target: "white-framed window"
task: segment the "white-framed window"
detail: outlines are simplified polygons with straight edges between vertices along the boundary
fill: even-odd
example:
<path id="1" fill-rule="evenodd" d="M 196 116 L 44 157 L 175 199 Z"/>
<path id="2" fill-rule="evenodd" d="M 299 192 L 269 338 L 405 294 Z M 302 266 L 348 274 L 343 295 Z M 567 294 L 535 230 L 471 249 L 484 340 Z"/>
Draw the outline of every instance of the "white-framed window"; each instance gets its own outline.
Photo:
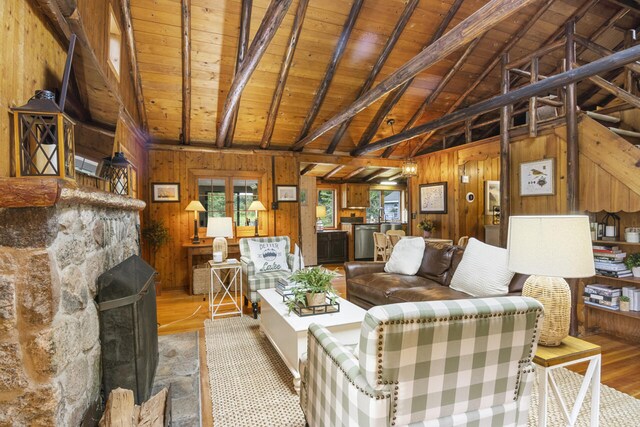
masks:
<path id="1" fill-rule="evenodd" d="M 122 33 L 120 27 L 113 10 L 110 4 L 109 9 L 109 17 L 108 58 L 108 62 L 118 80 L 120 79 L 121 61 L 122 39 Z"/>
<path id="2" fill-rule="evenodd" d="M 326 215 L 324 218 L 320 218 L 323 224 L 324 228 L 336 228 L 336 189 L 327 189 L 319 188 L 318 191 L 318 205 L 325 206 L 326 210 Z"/>

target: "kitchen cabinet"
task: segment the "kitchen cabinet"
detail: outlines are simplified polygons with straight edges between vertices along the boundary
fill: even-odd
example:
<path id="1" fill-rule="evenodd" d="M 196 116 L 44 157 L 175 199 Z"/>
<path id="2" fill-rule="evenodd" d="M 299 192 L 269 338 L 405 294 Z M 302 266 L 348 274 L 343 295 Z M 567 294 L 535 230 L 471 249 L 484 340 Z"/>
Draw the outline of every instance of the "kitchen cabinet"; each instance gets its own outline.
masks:
<path id="1" fill-rule="evenodd" d="M 353 208 L 365 208 L 370 206 L 369 195 L 369 184 L 342 184 L 342 209 Z"/>
<path id="2" fill-rule="evenodd" d="M 343 263 L 347 261 L 348 252 L 347 249 L 347 233 L 343 231 L 326 231 L 317 233 L 317 260 L 318 264 L 326 264 Z"/>

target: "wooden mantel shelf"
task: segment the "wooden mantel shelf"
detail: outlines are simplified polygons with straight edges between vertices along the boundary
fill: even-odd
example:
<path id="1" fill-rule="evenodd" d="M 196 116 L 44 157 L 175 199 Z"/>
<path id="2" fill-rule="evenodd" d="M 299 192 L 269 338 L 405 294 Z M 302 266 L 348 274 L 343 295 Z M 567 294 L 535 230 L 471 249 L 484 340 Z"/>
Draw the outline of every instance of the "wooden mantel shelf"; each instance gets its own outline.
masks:
<path id="1" fill-rule="evenodd" d="M 75 181 L 49 177 L 23 177 L 19 178 L 9 177 L 0 177 L 0 208 L 50 207 L 60 203 L 70 203 L 94 205 L 110 208 L 117 208 L 127 210 L 142 210 L 147 204 L 141 200 L 133 199 L 89 187 L 78 186 Z"/>

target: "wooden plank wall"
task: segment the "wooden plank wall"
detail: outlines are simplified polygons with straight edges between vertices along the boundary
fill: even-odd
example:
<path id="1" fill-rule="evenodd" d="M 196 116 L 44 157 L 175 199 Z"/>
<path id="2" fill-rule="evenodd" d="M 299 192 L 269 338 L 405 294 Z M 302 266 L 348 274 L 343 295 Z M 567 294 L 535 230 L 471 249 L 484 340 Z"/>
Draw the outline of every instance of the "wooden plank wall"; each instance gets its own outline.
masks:
<path id="1" fill-rule="evenodd" d="M 50 27 L 28 1 L 20 0 L 3 0 L 0 4 L 0 20 L 3 26 L 2 36 L 3 42 L 0 51 L 0 117 L 0 177 L 10 177 L 10 153 L 13 117 L 10 113 L 10 107 L 24 105 L 34 94 L 36 89 L 54 88 L 60 85 L 67 51 L 57 40 Z"/>
<path id="2" fill-rule="evenodd" d="M 169 228 L 172 239 L 168 245 L 160 250 L 157 257 L 156 266 L 160 273 L 164 289 L 179 289 L 187 287 L 187 251 L 181 246 L 190 240 L 193 233 L 193 215 L 184 210 L 189 202 L 196 197 L 195 178 L 192 171 L 210 171 L 213 176 L 217 170 L 234 171 L 252 171 L 264 173 L 267 177 L 266 200 L 261 200 L 267 209 L 267 228 L 262 230 L 270 235 L 289 235 L 293 243 L 298 242 L 299 234 L 299 202 L 280 203 L 276 212 L 272 208 L 272 203 L 275 199 L 275 185 L 299 185 L 299 161 L 292 156 L 276 157 L 265 155 L 236 154 L 151 150 L 149 154 L 149 184 L 156 182 L 178 182 L 180 186 L 180 203 L 154 203 L 150 201 L 148 206 L 149 218 L 162 221 Z"/>
<path id="3" fill-rule="evenodd" d="M 455 241 L 461 236 L 466 235 L 480 239 L 484 239 L 484 229 L 480 225 L 490 223 L 491 218 L 483 216 L 484 202 L 484 180 L 500 180 L 498 140 L 490 139 L 461 147 L 437 152 L 418 159 L 419 175 L 411 181 L 413 213 L 417 213 L 415 224 L 423 218 L 435 219 L 438 228 L 434 236 L 451 238 Z M 566 159 L 566 130 L 563 125 L 552 129 L 545 129 L 536 138 L 520 137 L 511 142 L 511 215 L 538 214 L 567 214 Z M 600 219 L 605 211 L 616 212 L 622 211 L 634 213 L 620 214 L 622 228 L 640 224 L 640 196 L 628 187 L 628 183 L 611 175 L 584 155 L 580 155 L 580 196 L 582 213 L 598 213 Z M 551 196 L 520 196 L 520 163 L 539 160 L 544 158 L 555 158 L 555 194 Z M 420 215 L 418 202 L 419 184 L 442 182 L 448 182 L 448 213 L 440 215 Z M 475 203 L 466 203 L 465 196 L 470 191 L 476 195 Z M 464 173 L 470 177 L 469 184 L 460 183 L 460 178 Z M 416 227 L 411 234 L 421 234 Z M 610 138 L 619 138 L 612 133 Z M 600 143 L 608 143 L 603 138 Z M 580 126 L 587 126 L 581 122 Z"/>

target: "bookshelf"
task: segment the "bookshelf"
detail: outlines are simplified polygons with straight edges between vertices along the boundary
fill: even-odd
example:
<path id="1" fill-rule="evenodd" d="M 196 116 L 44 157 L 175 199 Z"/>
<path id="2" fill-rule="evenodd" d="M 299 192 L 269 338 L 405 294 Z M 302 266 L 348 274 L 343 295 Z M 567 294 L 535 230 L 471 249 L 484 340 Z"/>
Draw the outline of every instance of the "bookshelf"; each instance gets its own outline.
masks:
<path id="1" fill-rule="evenodd" d="M 587 304 L 580 302 L 583 308 L 585 333 L 593 331 L 598 331 L 605 332 L 626 339 L 636 342 L 640 341 L 640 329 L 638 323 L 640 319 L 640 311 L 626 311 L 612 310 L 595 305 Z M 634 277 L 619 278 L 600 275 L 595 275 L 594 277 L 585 281 L 584 284 L 598 283 L 615 286 L 620 288 L 631 285 L 640 288 L 640 278 Z M 629 253 L 640 252 L 640 243 L 632 243 L 624 241 L 598 240 L 593 240 L 593 245 L 612 246 L 619 246 L 623 252 Z"/>

